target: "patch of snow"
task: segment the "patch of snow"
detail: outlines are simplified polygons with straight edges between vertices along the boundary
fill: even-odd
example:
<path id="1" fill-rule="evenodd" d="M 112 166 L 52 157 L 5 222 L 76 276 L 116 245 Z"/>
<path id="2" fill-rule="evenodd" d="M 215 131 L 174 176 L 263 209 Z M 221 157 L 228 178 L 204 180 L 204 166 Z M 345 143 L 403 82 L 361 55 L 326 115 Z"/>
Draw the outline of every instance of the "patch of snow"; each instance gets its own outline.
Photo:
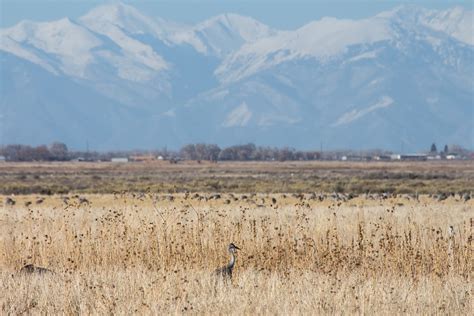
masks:
<path id="1" fill-rule="evenodd" d="M 347 60 L 348 64 L 349 63 L 357 61 L 364 59 L 372 59 L 377 58 L 377 55 L 378 51 L 370 51 L 363 53 L 353 57 Z"/>
<path id="2" fill-rule="evenodd" d="M 220 90 L 214 93 L 210 96 L 210 99 L 215 100 L 222 100 L 229 94 L 229 90 L 227 89 L 222 89 L 224 90 Z"/>
<path id="3" fill-rule="evenodd" d="M 116 69 L 118 76 L 123 79 L 135 82 L 142 82 L 150 80 L 156 75 L 155 71 L 135 61 L 127 55 L 123 56 L 114 54 L 111 52 L 103 50 L 105 51 L 98 51 L 96 56 L 100 56 Z"/>
<path id="4" fill-rule="evenodd" d="M 109 4 L 101 5 L 93 9 L 79 19 L 84 24 L 96 30 L 102 25 L 107 24 L 113 25 L 125 31 L 130 34 L 150 34 L 160 39 L 165 39 L 168 32 L 175 30 L 178 26 L 172 23 L 168 23 L 163 19 L 154 19 L 142 13 L 134 7 L 121 3 L 116 4 Z"/>
<path id="5" fill-rule="evenodd" d="M 377 78 L 375 79 L 370 82 L 369 82 L 368 86 L 372 86 L 377 84 L 383 80 L 381 78 Z"/>
<path id="6" fill-rule="evenodd" d="M 287 77 L 280 74 L 276 74 L 275 77 L 276 79 L 287 86 L 291 87 L 295 87 L 295 86 L 291 79 Z"/>
<path id="7" fill-rule="evenodd" d="M 434 104 L 438 102 L 439 100 L 439 98 L 437 97 L 430 97 L 426 99 L 426 102 L 430 104 Z"/>
<path id="8" fill-rule="evenodd" d="M 170 109 L 170 110 L 163 112 L 163 116 L 168 117 L 176 117 L 176 114 L 175 109 Z"/>
<path id="9" fill-rule="evenodd" d="M 245 102 L 243 102 L 228 114 L 222 126 L 227 127 L 242 127 L 247 125 L 252 116 L 252 112 L 250 110 L 248 106 Z"/>
<path id="10" fill-rule="evenodd" d="M 342 115 L 332 126 L 337 126 L 347 124 L 354 121 L 359 119 L 364 116 L 376 110 L 388 107 L 392 105 L 394 101 L 391 97 L 387 96 L 383 96 L 380 100 L 380 101 L 375 104 L 364 109 L 358 110 L 355 109 Z"/>
<path id="11" fill-rule="evenodd" d="M 262 127 L 269 126 L 277 125 L 282 123 L 291 124 L 295 124 L 301 121 L 301 120 L 296 118 L 292 118 L 286 115 L 267 115 L 260 118 L 260 119 L 257 124 L 257 125 Z"/>

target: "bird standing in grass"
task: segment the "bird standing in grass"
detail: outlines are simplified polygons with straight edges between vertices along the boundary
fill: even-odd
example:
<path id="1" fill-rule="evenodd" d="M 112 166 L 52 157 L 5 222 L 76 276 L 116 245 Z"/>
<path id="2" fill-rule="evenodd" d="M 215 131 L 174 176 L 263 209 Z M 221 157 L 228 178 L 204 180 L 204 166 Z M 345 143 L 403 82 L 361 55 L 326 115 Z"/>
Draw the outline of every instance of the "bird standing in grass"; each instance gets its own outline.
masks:
<path id="1" fill-rule="evenodd" d="M 222 267 L 215 270 L 215 274 L 226 279 L 232 279 L 232 272 L 235 265 L 236 259 L 236 258 L 235 254 L 237 250 L 241 250 L 240 248 L 235 245 L 235 244 L 231 243 L 228 247 L 228 252 L 229 252 L 231 256 L 230 261 L 227 265 Z"/>

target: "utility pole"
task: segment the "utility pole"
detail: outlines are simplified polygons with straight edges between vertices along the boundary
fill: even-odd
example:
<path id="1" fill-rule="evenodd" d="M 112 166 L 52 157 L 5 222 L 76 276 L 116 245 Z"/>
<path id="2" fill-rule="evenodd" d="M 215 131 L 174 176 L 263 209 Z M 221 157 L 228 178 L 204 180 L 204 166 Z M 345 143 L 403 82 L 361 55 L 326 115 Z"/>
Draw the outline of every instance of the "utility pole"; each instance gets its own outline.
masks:
<path id="1" fill-rule="evenodd" d="M 320 141 L 320 158 L 322 161 L 323 157 L 323 148 L 322 141 Z"/>
<path id="2" fill-rule="evenodd" d="M 89 155 L 90 157 L 89 152 L 89 143 L 87 139 L 86 141 L 86 160 L 89 160 Z"/>

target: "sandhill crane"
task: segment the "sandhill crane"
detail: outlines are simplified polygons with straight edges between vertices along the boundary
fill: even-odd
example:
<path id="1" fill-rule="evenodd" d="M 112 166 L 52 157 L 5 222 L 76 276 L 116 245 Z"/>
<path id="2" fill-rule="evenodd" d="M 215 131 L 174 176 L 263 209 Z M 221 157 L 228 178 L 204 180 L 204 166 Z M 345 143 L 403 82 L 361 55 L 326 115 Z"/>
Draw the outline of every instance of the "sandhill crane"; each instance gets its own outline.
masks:
<path id="1" fill-rule="evenodd" d="M 50 274 L 54 273 L 54 272 L 46 268 L 34 266 L 33 264 L 28 264 L 26 265 L 20 269 L 20 273 L 29 274 L 40 274 L 38 275 Z"/>
<path id="2" fill-rule="evenodd" d="M 80 197 L 79 200 L 79 204 L 85 204 L 89 205 L 90 203 L 90 202 L 87 198 L 83 197 Z"/>
<path id="3" fill-rule="evenodd" d="M 16 201 L 13 199 L 9 197 L 7 197 L 5 201 L 6 204 L 8 205 L 12 205 L 12 206 L 16 204 Z"/>
<path id="4" fill-rule="evenodd" d="M 229 252 L 231 256 L 229 264 L 215 270 L 215 274 L 222 277 L 226 279 L 231 279 L 232 277 L 232 271 L 234 267 L 236 259 L 235 254 L 237 250 L 241 249 L 232 243 L 230 243 L 228 247 L 228 252 Z"/>
<path id="5" fill-rule="evenodd" d="M 448 196 L 446 193 L 440 193 L 439 195 L 438 193 L 437 200 L 439 202 L 445 200 L 449 197 Z"/>

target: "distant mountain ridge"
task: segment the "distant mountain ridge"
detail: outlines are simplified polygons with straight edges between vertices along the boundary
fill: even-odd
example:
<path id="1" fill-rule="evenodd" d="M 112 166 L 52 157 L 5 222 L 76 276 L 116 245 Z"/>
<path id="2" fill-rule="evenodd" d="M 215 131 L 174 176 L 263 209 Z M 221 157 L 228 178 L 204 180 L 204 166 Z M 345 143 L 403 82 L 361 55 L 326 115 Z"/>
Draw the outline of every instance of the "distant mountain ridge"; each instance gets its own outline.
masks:
<path id="1" fill-rule="evenodd" d="M 23 21 L 13 27 L 0 30 L 0 71 L 1 75 L 0 130 L 2 142 L 37 144 L 63 141 L 73 148 L 83 148 L 86 142 L 96 149 L 178 147 L 191 142 L 213 142 L 223 146 L 251 142 L 264 145 L 289 146 L 306 149 L 317 148 L 374 148 L 416 150 L 434 142 L 474 147 L 474 39 L 473 12 L 460 7 L 439 11 L 405 5 L 363 20 L 326 18 L 311 22 L 293 31 L 276 30 L 254 19 L 234 14 L 223 14 L 194 25 L 184 25 L 159 18 L 150 17 L 128 4 L 100 5 L 75 21 L 68 18 L 50 22 Z"/>

